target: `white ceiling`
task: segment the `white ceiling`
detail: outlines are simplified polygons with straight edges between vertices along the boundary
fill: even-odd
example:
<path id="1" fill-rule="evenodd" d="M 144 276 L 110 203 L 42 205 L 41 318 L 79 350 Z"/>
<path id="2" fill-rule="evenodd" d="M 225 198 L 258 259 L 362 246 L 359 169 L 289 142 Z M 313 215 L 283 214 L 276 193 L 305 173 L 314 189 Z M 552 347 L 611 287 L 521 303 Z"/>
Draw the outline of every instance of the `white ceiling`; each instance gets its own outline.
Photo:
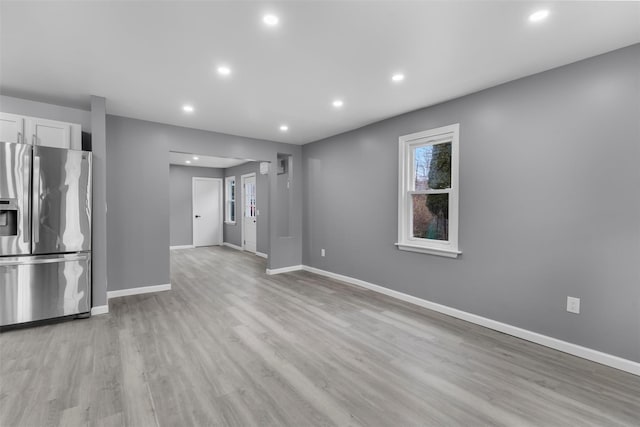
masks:
<path id="1" fill-rule="evenodd" d="M 222 168 L 228 168 L 243 164 L 252 161 L 247 159 L 240 159 L 220 157 L 199 155 L 187 153 L 173 152 L 169 152 L 169 162 L 170 164 L 186 166 L 199 167 Z"/>
<path id="2" fill-rule="evenodd" d="M 0 17 L 0 90 L 6 94 L 88 109 L 90 93 L 107 97 L 107 113 L 214 131 L 297 144 L 310 142 L 408 111 L 421 108 L 531 74 L 640 42 L 640 2 L 404 1 L 319 1 L 257 2 L 237 1 L 168 1 L 2 2 Z M 547 21 L 532 24 L 527 16 L 543 6 L 551 10 Z M 266 11 L 279 15 L 280 25 L 270 29 L 261 20 Z M 232 67 L 232 75 L 222 79 L 215 70 L 221 63 Z M 401 84 L 391 83 L 391 74 L 400 71 L 407 76 Z M 338 96 L 345 102 L 339 111 L 330 104 Z M 181 110 L 184 103 L 192 104 L 196 110 L 188 115 Z M 290 127 L 286 134 L 278 129 L 284 122 Z"/>

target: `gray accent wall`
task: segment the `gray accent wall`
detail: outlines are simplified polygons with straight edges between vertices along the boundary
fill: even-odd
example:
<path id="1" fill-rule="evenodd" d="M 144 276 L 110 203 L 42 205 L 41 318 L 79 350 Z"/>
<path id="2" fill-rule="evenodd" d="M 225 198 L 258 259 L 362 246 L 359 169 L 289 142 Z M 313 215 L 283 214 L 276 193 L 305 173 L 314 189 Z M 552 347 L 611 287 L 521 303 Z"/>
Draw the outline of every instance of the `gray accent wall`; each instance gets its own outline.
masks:
<path id="1" fill-rule="evenodd" d="M 257 252 L 268 254 L 269 246 L 269 176 L 260 174 L 259 167 L 260 162 L 248 162 L 248 163 L 225 169 L 224 174 L 225 177 L 235 176 L 236 180 L 236 220 L 235 224 L 224 223 L 224 241 L 237 246 L 242 246 L 241 219 L 241 176 L 252 173 L 256 173 L 256 207 L 259 212 L 257 216 L 257 240 L 256 244 Z"/>
<path id="2" fill-rule="evenodd" d="M 116 116 L 107 115 L 107 191 L 108 269 L 109 291 L 169 283 L 170 211 L 169 187 L 170 183 L 168 151 L 174 151 L 233 158 L 263 160 L 275 163 L 278 152 L 292 155 L 294 163 L 301 164 L 301 146 L 279 143 L 217 133 Z M 302 242 L 302 176 L 299 172 L 292 177 L 293 213 L 291 220 L 292 237 L 284 238 L 275 237 L 273 221 L 277 217 L 280 206 L 269 205 L 268 248 L 269 259 L 266 264 L 272 269 L 301 264 Z M 269 171 L 269 195 L 276 192 L 276 172 Z"/>
<path id="3" fill-rule="evenodd" d="M 193 206 L 192 179 L 195 177 L 214 178 L 224 178 L 224 169 L 175 165 L 170 165 L 169 169 L 170 179 L 170 245 L 174 246 L 193 245 L 193 215 L 192 210 Z"/>
<path id="4" fill-rule="evenodd" d="M 382 121 L 353 131 L 303 146 L 304 194 L 303 264 L 377 284 L 394 290 L 627 359 L 640 362 L 640 104 L 640 44 L 488 89 L 465 97 Z M 463 255 L 455 259 L 396 250 L 398 212 L 398 140 L 399 136 L 460 122 L 460 246 Z M 566 296 L 581 297 L 581 315 L 566 312 Z M 322 248 L 326 249 L 326 257 L 319 256 Z"/>

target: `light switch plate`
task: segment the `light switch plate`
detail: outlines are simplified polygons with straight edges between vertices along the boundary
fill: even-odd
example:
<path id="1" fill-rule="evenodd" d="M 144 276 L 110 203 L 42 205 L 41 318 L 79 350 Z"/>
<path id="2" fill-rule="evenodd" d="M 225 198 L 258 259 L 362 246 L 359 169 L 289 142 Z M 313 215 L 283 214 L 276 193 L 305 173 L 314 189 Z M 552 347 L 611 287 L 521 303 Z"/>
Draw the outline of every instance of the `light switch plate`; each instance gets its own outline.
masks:
<path id="1" fill-rule="evenodd" d="M 580 312 L 580 298 L 572 297 L 568 296 L 567 299 L 567 311 L 572 313 L 579 314 Z"/>

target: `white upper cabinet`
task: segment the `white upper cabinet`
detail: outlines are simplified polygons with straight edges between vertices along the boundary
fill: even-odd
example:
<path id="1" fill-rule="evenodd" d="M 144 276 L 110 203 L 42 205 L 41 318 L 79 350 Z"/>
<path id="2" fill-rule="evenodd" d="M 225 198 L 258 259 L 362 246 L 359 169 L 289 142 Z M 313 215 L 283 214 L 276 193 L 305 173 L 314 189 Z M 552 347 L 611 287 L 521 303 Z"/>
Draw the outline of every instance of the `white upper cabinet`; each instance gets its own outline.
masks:
<path id="1" fill-rule="evenodd" d="M 6 113 L 0 113 L 0 137 L 3 142 L 18 142 L 35 145 L 78 150 L 82 150 L 81 131 L 81 125 L 39 118 L 15 115 Z"/>
<path id="2" fill-rule="evenodd" d="M 27 142 L 34 145 L 58 148 L 74 149 L 81 150 L 81 129 L 80 125 L 37 118 L 27 118 L 26 124 L 27 130 L 27 135 L 31 135 L 31 141 Z"/>
<path id="3" fill-rule="evenodd" d="M 5 113 L 0 113 L 0 142 L 20 143 L 24 142 L 25 121 L 25 117 L 17 115 Z"/>

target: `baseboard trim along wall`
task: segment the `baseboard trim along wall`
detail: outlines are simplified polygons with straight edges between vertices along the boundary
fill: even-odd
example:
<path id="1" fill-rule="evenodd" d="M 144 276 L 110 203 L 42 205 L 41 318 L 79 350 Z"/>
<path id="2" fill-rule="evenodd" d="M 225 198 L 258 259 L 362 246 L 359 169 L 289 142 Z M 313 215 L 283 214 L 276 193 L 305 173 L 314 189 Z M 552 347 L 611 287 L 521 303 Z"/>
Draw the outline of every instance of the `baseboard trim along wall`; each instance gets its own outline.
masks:
<path id="1" fill-rule="evenodd" d="M 640 376 L 640 363 L 574 344 L 484 317 L 453 308 L 416 297 L 378 285 L 354 278 L 304 265 L 305 266 L 296 266 L 273 270 L 267 270 L 267 275 L 299 270 L 303 270 L 323 276 L 349 283 L 367 289 L 453 317 L 529 341 L 585 359 Z"/>
<path id="2" fill-rule="evenodd" d="M 124 289 L 120 290 L 110 291 L 107 292 L 107 300 L 114 298 L 133 295 L 150 293 L 171 290 L 171 283 L 167 284 L 158 285 L 150 286 L 145 286 L 141 287 Z"/>
<path id="3" fill-rule="evenodd" d="M 239 246 L 226 242 L 223 242 L 223 245 L 240 251 L 243 251 L 243 248 Z"/>
<path id="4" fill-rule="evenodd" d="M 91 314 L 92 316 L 106 314 L 110 311 L 109 310 L 108 305 L 102 305 L 100 306 L 96 306 L 91 308 Z"/>
<path id="5" fill-rule="evenodd" d="M 170 250 L 183 249 L 191 249 L 196 247 L 192 245 L 177 245 L 175 246 L 170 246 Z"/>
<path id="6" fill-rule="evenodd" d="M 241 247 L 227 242 L 223 242 L 223 245 L 240 251 L 244 251 L 245 250 Z M 268 259 L 268 254 L 256 251 L 255 254 L 255 255 L 266 259 L 267 257 Z"/>
<path id="7" fill-rule="evenodd" d="M 266 269 L 266 274 L 269 275 L 273 275 L 290 272 L 303 270 L 305 266 L 299 265 L 295 265 L 297 266 L 292 266 L 279 268 L 275 269 Z"/>

